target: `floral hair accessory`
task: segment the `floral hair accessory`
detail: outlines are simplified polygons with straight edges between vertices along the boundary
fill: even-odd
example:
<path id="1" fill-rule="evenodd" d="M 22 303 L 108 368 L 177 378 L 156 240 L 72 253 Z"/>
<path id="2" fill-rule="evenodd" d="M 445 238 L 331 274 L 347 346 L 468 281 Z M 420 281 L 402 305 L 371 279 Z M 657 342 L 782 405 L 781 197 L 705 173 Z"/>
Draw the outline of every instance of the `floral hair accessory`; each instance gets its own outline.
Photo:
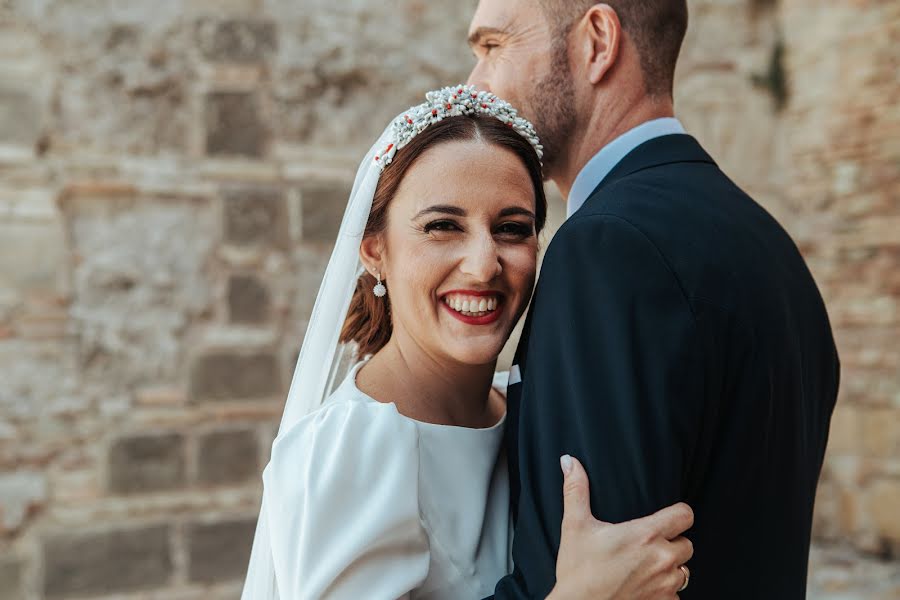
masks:
<path id="1" fill-rule="evenodd" d="M 386 148 L 374 156 L 374 161 L 383 170 L 392 160 L 397 151 L 406 145 L 418 134 L 430 126 L 446 118 L 465 115 L 482 114 L 496 118 L 517 132 L 533 146 L 539 159 L 543 157 L 543 148 L 532 124 L 520 116 L 512 105 L 490 92 L 476 90 L 472 85 L 461 85 L 444 88 L 426 93 L 426 102 L 413 107 L 395 119 L 392 125 L 392 139 Z"/>

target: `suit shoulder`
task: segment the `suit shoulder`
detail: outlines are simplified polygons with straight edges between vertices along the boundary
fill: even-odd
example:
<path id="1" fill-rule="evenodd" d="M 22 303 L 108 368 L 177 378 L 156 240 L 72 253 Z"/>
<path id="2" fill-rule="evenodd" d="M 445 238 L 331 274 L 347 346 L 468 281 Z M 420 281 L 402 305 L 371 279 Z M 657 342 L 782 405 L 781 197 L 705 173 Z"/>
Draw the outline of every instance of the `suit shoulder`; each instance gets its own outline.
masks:
<path id="1" fill-rule="evenodd" d="M 649 284 L 668 289 L 679 296 L 686 296 L 683 283 L 675 266 L 649 234 L 639 225 L 620 215 L 603 213 L 587 214 L 579 213 L 570 218 L 560 227 L 547 250 L 542 264 L 541 277 L 545 282 L 570 277 L 573 272 L 608 286 L 615 282 L 624 288 L 644 289 Z"/>
<path id="2" fill-rule="evenodd" d="M 604 257 L 603 251 L 628 249 L 634 253 L 644 254 L 646 258 L 666 262 L 665 258 L 645 229 L 627 216 L 613 212 L 580 212 L 571 217 L 562 224 L 550 242 L 544 261 L 582 257 L 593 261 L 603 261 Z"/>

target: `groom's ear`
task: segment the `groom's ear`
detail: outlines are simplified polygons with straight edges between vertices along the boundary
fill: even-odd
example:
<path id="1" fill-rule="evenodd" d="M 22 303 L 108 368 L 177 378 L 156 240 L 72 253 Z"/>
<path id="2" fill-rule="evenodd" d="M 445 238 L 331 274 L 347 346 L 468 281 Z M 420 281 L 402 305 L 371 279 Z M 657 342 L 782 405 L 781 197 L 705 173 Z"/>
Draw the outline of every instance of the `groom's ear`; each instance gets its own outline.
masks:
<path id="1" fill-rule="evenodd" d="M 364 238 L 361 243 L 360 248 L 360 259 L 364 266 L 370 271 L 381 272 L 383 278 L 385 277 L 383 265 L 384 261 L 384 247 L 382 235 L 373 235 Z"/>
<path id="2" fill-rule="evenodd" d="M 606 4 L 595 4 L 585 14 L 579 24 L 581 38 L 581 46 L 582 58 L 590 83 L 595 85 L 601 82 L 607 73 L 615 63 L 618 56 L 619 46 L 622 40 L 622 28 L 617 14 L 613 8 Z"/>

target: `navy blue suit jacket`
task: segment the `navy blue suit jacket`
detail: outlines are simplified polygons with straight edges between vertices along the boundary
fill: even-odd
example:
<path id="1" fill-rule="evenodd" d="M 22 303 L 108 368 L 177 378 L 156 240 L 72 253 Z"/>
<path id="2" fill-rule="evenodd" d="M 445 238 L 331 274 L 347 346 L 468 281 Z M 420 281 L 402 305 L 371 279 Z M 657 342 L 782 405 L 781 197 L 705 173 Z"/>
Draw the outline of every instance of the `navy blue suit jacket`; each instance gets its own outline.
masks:
<path id="1" fill-rule="evenodd" d="M 646 515 L 682 500 L 695 509 L 696 524 L 688 534 L 695 546 L 690 588 L 680 595 L 685 600 L 804 599 L 813 504 L 839 381 L 839 362 L 822 297 L 797 247 L 779 224 L 724 174 L 692 136 L 670 135 L 647 141 L 627 155 L 600 184 L 580 210 L 563 224 L 549 246 L 515 360 L 522 372 L 522 383 L 510 385 L 507 440 L 515 528 L 514 573 L 499 582 L 495 598 L 544 598 L 553 587 L 562 513 L 560 455 L 568 453 L 582 460 L 590 478 L 592 511 L 599 520 L 618 522 Z"/>

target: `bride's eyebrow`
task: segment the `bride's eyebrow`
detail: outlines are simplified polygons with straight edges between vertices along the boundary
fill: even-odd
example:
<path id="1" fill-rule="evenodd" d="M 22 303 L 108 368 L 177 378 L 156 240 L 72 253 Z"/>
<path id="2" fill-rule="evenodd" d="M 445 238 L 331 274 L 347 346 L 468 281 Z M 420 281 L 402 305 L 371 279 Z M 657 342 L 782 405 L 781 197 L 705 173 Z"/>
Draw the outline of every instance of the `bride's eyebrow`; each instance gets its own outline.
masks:
<path id="1" fill-rule="evenodd" d="M 519 207 L 508 207 L 500 211 L 499 216 L 503 217 L 515 215 L 520 215 L 528 217 L 532 219 L 532 220 L 536 220 L 535 214 L 529 210 Z"/>
<path id="2" fill-rule="evenodd" d="M 467 213 L 465 210 L 459 207 L 450 205 L 434 205 L 419 212 L 413 219 L 418 219 L 418 218 L 428 214 L 442 214 L 461 217 L 465 217 Z"/>

